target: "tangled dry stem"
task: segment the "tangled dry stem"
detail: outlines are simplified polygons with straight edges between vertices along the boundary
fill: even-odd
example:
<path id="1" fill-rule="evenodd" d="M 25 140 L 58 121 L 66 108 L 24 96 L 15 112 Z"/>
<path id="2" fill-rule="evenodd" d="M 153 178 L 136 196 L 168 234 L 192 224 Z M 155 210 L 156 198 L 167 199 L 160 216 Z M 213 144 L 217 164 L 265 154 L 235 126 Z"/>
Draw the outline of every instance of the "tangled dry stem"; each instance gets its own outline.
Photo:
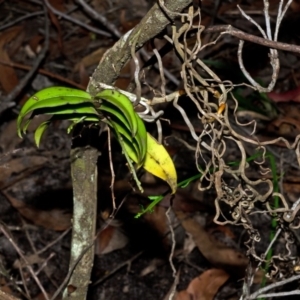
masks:
<path id="1" fill-rule="evenodd" d="M 266 167 L 268 147 L 280 141 L 284 143 L 287 149 L 294 151 L 300 165 L 300 136 L 298 136 L 292 144 L 282 137 L 269 141 L 261 142 L 254 136 L 256 125 L 255 121 L 245 124 L 239 123 L 237 113 L 238 103 L 231 92 L 235 86 L 230 82 L 223 82 L 199 57 L 199 53 L 206 47 L 217 42 L 219 37 L 209 44 L 202 45 L 202 36 L 204 29 L 201 25 L 201 11 L 190 7 L 187 13 L 181 14 L 182 27 L 172 26 L 172 36 L 165 36 L 166 41 L 172 44 L 181 62 L 180 74 L 184 85 L 184 91 L 177 91 L 166 95 L 165 81 L 162 61 L 158 50 L 154 52 L 157 59 L 161 78 L 161 97 L 156 97 L 151 101 L 141 98 L 139 102 L 147 108 L 141 115 L 145 121 L 160 121 L 156 118 L 163 112 L 155 112 L 151 107 L 155 108 L 156 104 L 166 102 L 172 102 L 174 106 L 180 113 L 197 145 L 195 153 L 196 166 L 202 174 L 199 184 L 199 190 L 203 191 L 214 188 L 216 193 L 215 204 L 216 209 L 215 222 L 222 225 L 229 224 L 243 226 L 250 238 L 244 243 L 248 249 L 247 254 L 257 266 L 248 275 L 251 283 L 255 272 L 262 263 L 269 263 L 268 276 L 274 278 L 291 278 L 293 273 L 285 271 L 282 265 L 283 261 L 291 266 L 298 265 L 298 259 L 293 253 L 291 248 L 295 242 L 292 230 L 300 227 L 299 217 L 296 215 L 300 208 L 299 200 L 290 208 L 282 192 L 275 192 L 272 180 L 266 177 L 271 173 L 271 169 Z M 258 253 L 257 246 L 261 239 L 261 233 L 254 227 L 252 215 L 261 213 L 269 217 L 269 221 L 276 219 L 277 223 L 277 231 L 265 253 Z M 238 56 L 240 67 L 245 76 L 249 81 L 253 89 L 262 92 L 271 91 L 276 83 L 279 71 L 279 61 L 276 49 L 270 49 L 270 61 L 273 71 L 269 85 L 266 89 L 256 83 L 245 69 L 242 58 L 243 41 L 239 43 Z M 276 42 L 281 21 L 291 1 L 289 1 L 283 9 L 283 1 L 280 2 L 276 27 L 273 40 L 270 25 L 270 20 L 268 16 L 268 2 L 264 0 L 267 32 L 257 25 L 264 38 Z M 254 180 L 247 176 L 248 163 L 246 145 L 248 144 L 255 145 L 261 154 L 256 162 L 259 168 L 259 179 Z M 202 123 L 203 130 L 201 134 L 197 134 L 193 124 L 183 107 L 179 103 L 179 97 L 185 93 L 187 101 L 192 101 L 197 109 L 199 122 Z M 266 257 L 269 250 L 280 237 L 285 241 L 285 253 L 276 254 L 267 262 Z M 226 153 L 234 143 L 239 163 L 233 167 L 228 161 Z M 241 10 L 243 16 L 255 25 L 254 21 Z M 274 208 L 274 200 L 276 196 L 279 201 L 279 206 Z M 195 41 L 192 46 L 189 37 L 193 35 Z M 249 133 L 249 125 L 253 126 L 253 131 Z M 234 104 L 229 105 L 229 97 Z M 159 3 L 163 7 L 163 0 Z M 249 299 L 254 299 L 252 294 Z M 149 111 L 152 115 L 149 119 Z M 256 292 L 255 297 L 260 295 Z"/>

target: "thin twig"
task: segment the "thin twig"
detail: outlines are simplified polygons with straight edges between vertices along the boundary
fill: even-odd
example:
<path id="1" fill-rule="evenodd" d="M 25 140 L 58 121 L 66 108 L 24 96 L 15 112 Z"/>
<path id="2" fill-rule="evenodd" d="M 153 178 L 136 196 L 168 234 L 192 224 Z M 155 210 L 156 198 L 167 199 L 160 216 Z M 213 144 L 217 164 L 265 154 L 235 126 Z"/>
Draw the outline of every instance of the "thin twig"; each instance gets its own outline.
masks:
<path id="1" fill-rule="evenodd" d="M 250 34 L 244 32 L 238 29 L 237 29 L 230 25 L 216 25 L 207 28 L 203 31 L 206 33 L 214 33 L 219 32 L 223 35 L 225 34 L 229 34 L 240 39 L 245 41 L 249 41 L 263 46 L 275 49 L 292 52 L 296 53 L 300 53 L 300 46 L 289 44 L 284 43 L 270 40 Z"/>
<path id="2" fill-rule="evenodd" d="M 272 289 L 286 284 L 300 279 L 300 275 L 297 275 L 290 278 L 277 282 L 276 282 L 265 287 L 260 289 L 254 293 L 250 295 L 250 299 L 255 299 L 261 295 L 262 295 L 262 293 L 266 292 Z"/>
<path id="3" fill-rule="evenodd" d="M 20 22 L 29 18 L 35 17 L 41 15 L 45 14 L 44 13 L 43 11 L 37 11 L 39 12 L 35 12 L 27 14 L 21 17 L 16 19 L 11 22 L 7 23 L 4 25 L 0 27 L 0 31 L 4 30 L 5 29 L 11 27 Z"/>
<path id="4" fill-rule="evenodd" d="M 153 49 L 153 51 L 157 59 L 159 70 L 161 81 L 161 92 L 163 97 L 167 96 L 166 95 L 166 89 L 165 91 L 166 81 L 164 75 L 163 69 L 163 65 L 160 54 L 159 53 L 157 49 Z"/>
<path id="5" fill-rule="evenodd" d="M 39 255 L 41 254 L 50 248 L 63 238 L 64 236 L 70 232 L 71 228 L 70 228 L 66 230 L 55 239 L 51 242 L 46 245 L 45 247 L 40 250 L 37 251 L 38 256 Z"/>
<path id="6" fill-rule="evenodd" d="M 279 4 L 277 17 L 275 30 L 274 37 L 274 41 L 277 41 L 279 29 L 280 26 L 283 18 L 288 8 L 292 2 L 294 0 L 289 0 L 286 4 L 283 10 L 282 12 L 282 10 L 283 0 L 280 0 L 280 4 Z"/>
<path id="7" fill-rule="evenodd" d="M 95 20 L 98 21 L 108 29 L 115 37 L 120 38 L 121 36 L 121 34 L 117 28 L 114 24 L 109 22 L 105 16 L 100 14 L 85 1 L 81 0 L 75 0 L 75 2 L 79 4 L 90 17 Z"/>
<path id="8" fill-rule="evenodd" d="M 174 253 L 176 245 L 175 235 L 174 230 L 171 219 L 170 214 L 172 206 L 170 202 L 170 205 L 167 210 L 165 214 L 167 218 L 169 226 L 171 237 L 172 244 L 170 253 L 169 257 L 169 261 L 171 268 L 173 272 L 173 277 L 175 281 L 174 282 L 172 291 L 171 291 L 169 296 L 169 300 L 171 300 L 173 299 L 175 295 L 178 278 L 177 271 L 174 265 L 173 261 Z M 172 200 L 173 199 L 169 200 L 172 201 Z"/>
<path id="9" fill-rule="evenodd" d="M 80 89 L 84 90 L 86 87 L 67 78 L 63 76 L 56 74 L 44 69 L 37 69 L 36 71 L 40 74 L 56 79 L 58 81 L 60 81 L 71 86 L 78 87 L 76 88 Z M 8 62 L 0 60 L 0 64 L 9 66 L 24 70 L 31 70 L 32 68 L 33 67 L 13 62 Z"/>
<path id="10" fill-rule="evenodd" d="M 111 194 L 112 198 L 113 210 L 111 214 L 111 215 L 115 215 L 114 214 L 117 208 L 116 207 L 115 196 L 114 191 L 115 175 L 112 156 L 111 138 L 111 131 L 109 127 L 108 129 L 108 146 L 109 162 L 111 174 L 111 186 L 110 184 Z"/>
<path id="11" fill-rule="evenodd" d="M 48 295 L 34 271 L 30 264 L 24 255 L 21 250 L 15 242 L 9 233 L 5 229 L 3 224 L 0 224 L 0 229 L 5 236 L 13 246 L 19 255 L 23 260 L 26 264 L 26 267 L 37 284 L 46 300 L 50 300 L 49 299 Z"/>
<path id="12" fill-rule="evenodd" d="M 68 21 L 78 25 L 90 31 L 100 35 L 102 36 L 111 37 L 111 34 L 105 31 L 98 29 L 87 24 L 64 13 L 54 8 L 48 1 L 49 0 L 44 0 L 45 3 L 48 8 L 55 14 L 63 18 Z"/>
<path id="13" fill-rule="evenodd" d="M 240 69 L 244 75 L 253 86 L 260 92 L 268 92 L 272 91 L 276 83 L 279 73 L 280 66 L 280 62 L 278 58 L 278 53 L 276 49 L 269 48 L 270 53 L 269 57 L 270 59 L 270 63 L 272 67 L 272 73 L 271 80 L 267 88 L 262 87 L 259 83 L 255 81 L 247 70 L 246 70 L 243 62 L 242 53 L 244 42 L 243 40 L 240 40 L 238 50 L 238 60 Z M 260 25 L 256 22 L 249 16 L 239 7 L 238 7 L 242 14 L 245 18 L 256 26 L 259 30 L 265 39 L 272 40 L 271 28 L 270 27 L 269 4 L 268 0 L 264 0 L 264 11 L 266 27 L 267 29 L 267 33 L 262 29 Z"/>

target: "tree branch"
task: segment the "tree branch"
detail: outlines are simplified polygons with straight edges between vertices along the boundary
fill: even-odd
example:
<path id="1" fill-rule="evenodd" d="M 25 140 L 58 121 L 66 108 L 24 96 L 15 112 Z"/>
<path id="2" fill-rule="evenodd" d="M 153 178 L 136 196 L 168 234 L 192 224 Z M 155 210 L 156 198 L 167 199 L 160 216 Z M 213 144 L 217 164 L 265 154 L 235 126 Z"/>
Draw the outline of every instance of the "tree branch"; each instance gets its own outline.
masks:
<path id="1" fill-rule="evenodd" d="M 289 44 L 274 41 L 266 39 L 261 37 L 246 33 L 238 29 L 237 29 L 230 25 L 215 25 L 217 26 L 212 26 L 205 29 L 204 32 L 207 33 L 213 33 L 220 32 L 222 36 L 224 34 L 229 34 L 238 38 L 241 40 L 248 41 L 267 47 L 280 50 L 293 52 L 296 53 L 300 53 L 300 46 Z"/>
<path id="2" fill-rule="evenodd" d="M 167 16 L 159 6 L 158 4 L 155 4 L 137 26 L 120 38 L 120 40 L 110 49 L 105 53 L 93 74 L 89 84 L 88 89 L 92 96 L 96 95 L 100 88 L 98 85 L 99 82 L 111 85 L 113 84 L 119 75 L 121 70 L 131 57 L 131 48 L 134 47 L 137 52 L 145 43 L 156 36 L 164 30 L 168 24 L 176 18 L 176 14 Z M 172 0 L 166 0 L 164 4 L 167 9 L 172 12 L 179 13 L 189 5 L 192 3 L 192 0 L 180 0 L 176 1 Z"/>

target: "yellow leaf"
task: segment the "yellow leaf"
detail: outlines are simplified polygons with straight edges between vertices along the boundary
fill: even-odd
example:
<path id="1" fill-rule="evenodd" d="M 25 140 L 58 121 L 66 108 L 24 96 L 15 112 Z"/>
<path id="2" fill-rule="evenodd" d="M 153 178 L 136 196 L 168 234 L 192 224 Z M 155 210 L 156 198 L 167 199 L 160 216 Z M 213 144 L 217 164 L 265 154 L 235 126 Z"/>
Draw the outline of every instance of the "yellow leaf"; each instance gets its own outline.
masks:
<path id="1" fill-rule="evenodd" d="M 147 151 L 145 161 L 143 167 L 145 170 L 167 182 L 170 186 L 173 194 L 176 192 L 177 182 L 177 175 L 175 167 L 171 158 L 166 150 L 163 145 L 159 144 L 148 132 L 147 135 Z"/>

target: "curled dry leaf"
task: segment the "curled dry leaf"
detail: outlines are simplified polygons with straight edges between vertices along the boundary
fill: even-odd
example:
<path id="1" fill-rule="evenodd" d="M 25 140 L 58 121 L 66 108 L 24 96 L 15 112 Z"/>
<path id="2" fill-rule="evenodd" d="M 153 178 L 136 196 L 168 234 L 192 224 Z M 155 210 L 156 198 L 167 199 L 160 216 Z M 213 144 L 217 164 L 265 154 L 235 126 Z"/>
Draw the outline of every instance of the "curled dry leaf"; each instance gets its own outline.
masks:
<path id="1" fill-rule="evenodd" d="M 115 250 L 121 249 L 125 247 L 128 243 L 128 239 L 126 235 L 121 231 L 121 227 L 119 226 L 108 225 L 105 229 L 101 231 L 97 240 L 95 247 L 95 254 L 96 254 L 100 255 L 109 253 Z"/>
<path id="2" fill-rule="evenodd" d="M 219 289 L 229 278 L 229 274 L 224 271 L 225 270 L 219 269 L 211 269 L 206 271 L 199 276 L 193 279 L 190 283 L 187 289 L 178 293 L 175 300 L 191 300 L 189 299 L 198 300 L 213 300 Z"/>

